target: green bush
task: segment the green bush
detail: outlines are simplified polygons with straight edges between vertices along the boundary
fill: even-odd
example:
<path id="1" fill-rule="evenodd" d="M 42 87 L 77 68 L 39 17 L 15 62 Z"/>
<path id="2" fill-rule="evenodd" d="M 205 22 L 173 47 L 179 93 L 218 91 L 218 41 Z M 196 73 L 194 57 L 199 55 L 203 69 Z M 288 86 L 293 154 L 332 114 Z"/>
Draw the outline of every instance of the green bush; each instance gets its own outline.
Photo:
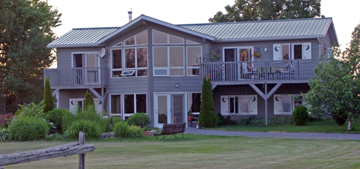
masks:
<path id="1" fill-rule="evenodd" d="M 232 118 L 229 116 L 226 117 L 226 118 L 219 113 L 220 114 L 217 114 L 218 123 L 219 127 L 221 125 L 235 125 L 238 123 L 235 121 L 230 119 Z"/>
<path id="2" fill-rule="evenodd" d="M 132 125 L 140 126 L 141 128 L 145 128 L 144 127 L 149 125 L 151 122 L 149 116 L 148 116 L 144 113 L 137 113 L 133 115 L 128 118 L 126 122 L 131 126 Z"/>
<path id="3" fill-rule="evenodd" d="M 25 105 L 19 105 L 20 109 L 14 114 L 20 117 L 33 117 L 38 116 L 36 117 L 44 118 L 45 116 L 44 112 L 43 114 L 44 101 L 42 101 L 38 104 L 32 103 Z"/>
<path id="4" fill-rule="evenodd" d="M 71 125 L 69 129 L 65 132 L 65 136 L 66 136 L 69 138 L 78 138 L 79 134 L 79 131 L 81 131 L 85 133 L 85 137 L 88 138 L 95 138 L 101 135 L 101 130 L 100 125 L 95 122 L 96 121 L 84 120 L 77 120 L 79 121 L 74 121 Z"/>
<path id="5" fill-rule="evenodd" d="M 114 126 L 113 131 L 115 136 L 118 137 L 128 137 L 129 135 L 128 136 L 130 128 L 130 127 L 127 123 L 127 122 L 120 121 L 120 122 L 115 123 Z"/>
<path id="6" fill-rule="evenodd" d="M 68 111 L 64 112 L 63 111 L 62 118 L 62 124 L 61 129 L 62 127 L 62 133 L 65 133 L 67 129 L 71 126 L 72 122 L 76 120 L 76 116 L 72 113 Z"/>
<path id="7" fill-rule="evenodd" d="M 63 123 L 63 115 L 66 114 L 70 114 L 72 113 L 65 109 L 54 109 L 50 111 L 46 114 L 46 118 L 49 122 L 53 122 L 54 125 L 57 129 L 58 133 L 63 133 L 62 127 Z"/>
<path id="8" fill-rule="evenodd" d="M 54 108 L 54 102 L 52 94 L 52 92 L 50 84 L 49 78 L 47 75 L 45 82 L 43 97 L 44 103 L 43 111 L 45 114 L 49 111 L 53 110 Z"/>
<path id="9" fill-rule="evenodd" d="M 332 115 L 333 120 L 340 126 L 343 126 L 345 123 L 348 117 L 348 114 L 343 110 L 341 110 L 337 113 L 331 113 Z"/>
<path id="10" fill-rule="evenodd" d="M 4 140 L 8 139 L 9 135 L 8 129 L 4 128 L 3 128 L 1 129 L 0 130 L 0 141 L 4 141 Z"/>
<path id="11" fill-rule="evenodd" d="M 293 122 L 297 125 L 305 125 L 308 120 L 309 120 L 307 108 L 305 106 L 301 105 L 299 106 L 297 106 L 293 112 L 292 116 Z"/>
<path id="12" fill-rule="evenodd" d="M 214 110 L 215 110 L 213 99 L 212 85 L 211 84 L 210 79 L 206 79 L 205 75 L 203 79 L 202 91 L 201 95 L 202 97 L 202 101 L 200 105 L 200 109 L 199 122 L 200 126 L 205 127 L 216 127 L 218 123 L 218 120 Z"/>
<path id="13" fill-rule="evenodd" d="M 23 141 L 40 139 L 45 137 L 49 130 L 49 128 L 48 123 L 41 118 L 39 117 L 19 117 L 11 123 L 8 129 L 9 133 L 9 139 L 17 141 Z"/>
<path id="14" fill-rule="evenodd" d="M 85 110 L 89 108 L 94 108 L 94 102 L 93 97 L 91 93 L 90 94 L 88 90 L 87 89 L 85 96 L 84 104 L 84 108 Z"/>
<path id="15" fill-rule="evenodd" d="M 143 136 L 143 129 L 140 128 L 140 126 L 133 126 L 133 125 L 129 127 L 128 137 L 139 137 Z"/>
<path id="16" fill-rule="evenodd" d="M 276 117 L 272 117 L 268 119 L 268 124 L 271 125 L 279 125 L 288 124 L 292 124 L 293 122 L 291 118 L 289 117 L 278 117 L 274 116 Z"/>
<path id="17" fill-rule="evenodd" d="M 253 116 L 250 117 L 246 119 L 242 119 L 239 123 L 239 125 L 265 125 L 265 120 L 264 118 L 260 118 Z"/>

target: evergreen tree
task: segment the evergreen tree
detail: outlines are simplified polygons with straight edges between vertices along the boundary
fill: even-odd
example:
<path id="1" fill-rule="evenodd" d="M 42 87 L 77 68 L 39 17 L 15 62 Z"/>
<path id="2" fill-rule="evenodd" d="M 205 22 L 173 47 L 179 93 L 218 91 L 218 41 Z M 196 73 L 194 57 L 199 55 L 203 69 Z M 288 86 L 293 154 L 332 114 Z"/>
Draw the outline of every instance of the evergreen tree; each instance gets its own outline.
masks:
<path id="1" fill-rule="evenodd" d="M 54 11 L 47 1 L 33 0 L 1 0 L 0 3 L 0 101 L 4 100 L 6 96 L 12 95 L 15 96 L 19 104 L 34 102 L 39 102 L 42 100 L 43 84 L 43 69 L 51 66 L 55 58 L 50 49 L 45 46 L 56 38 L 52 29 L 60 25 L 60 15 L 56 9 Z"/>
<path id="2" fill-rule="evenodd" d="M 216 127 L 217 125 L 217 117 L 214 110 L 215 110 L 214 105 L 213 97 L 212 86 L 209 78 L 207 80 L 205 76 L 203 79 L 202 91 L 201 96 L 202 96 L 202 100 L 200 106 L 200 113 L 199 120 L 200 126 L 205 127 Z"/>
<path id="3" fill-rule="evenodd" d="M 226 13 L 225 14 L 220 11 L 215 14 L 212 18 L 209 18 L 209 22 L 224 22 L 243 21 L 266 20 L 286 19 L 301 18 L 312 18 L 316 16 L 320 16 L 320 10 L 321 0 L 267 0 L 236 0 L 234 5 L 230 6 L 230 5 L 225 6 Z"/>
<path id="4" fill-rule="evenodd" d="M 45 114 L 49 111 L 53 110 L 54 108 L 54 102 L 52 94 L 52 92 L 50 84 L 49 77 L 46 77 L 44 91 L 43 95 L 44 105 L 43 111 Z"/>
<path id="5" fill-rule="evenodd" d="M 87 90 L 85 95 L 84 108 L 85 110 L 89 108 L 90 107 L 94 108 L 94 101 L 91 93 Z"/>

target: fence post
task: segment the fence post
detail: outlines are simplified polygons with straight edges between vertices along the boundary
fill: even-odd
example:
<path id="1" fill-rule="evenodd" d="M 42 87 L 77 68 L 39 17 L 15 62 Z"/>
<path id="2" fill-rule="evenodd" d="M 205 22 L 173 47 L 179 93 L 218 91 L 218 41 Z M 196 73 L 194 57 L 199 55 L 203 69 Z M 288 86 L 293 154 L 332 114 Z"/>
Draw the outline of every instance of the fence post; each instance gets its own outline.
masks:
<path id="1" fill-rule="evenodd" d="M 79 169 L 85 169 L 85 154 L 79 154 Z M 85 144 L 85 133 L 81 131 L 79 133 L 79 144 Z"/>

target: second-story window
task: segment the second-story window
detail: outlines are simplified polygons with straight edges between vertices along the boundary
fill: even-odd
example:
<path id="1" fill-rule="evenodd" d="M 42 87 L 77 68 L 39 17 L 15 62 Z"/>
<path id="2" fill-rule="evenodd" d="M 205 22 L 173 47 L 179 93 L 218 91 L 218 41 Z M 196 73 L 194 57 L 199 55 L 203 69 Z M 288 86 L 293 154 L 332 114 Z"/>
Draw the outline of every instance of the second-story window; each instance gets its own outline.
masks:
<path id="1" fill-rule="evenodd" d="M 120 77 L 128 77 L 135 76 L 133 77 L 147 76 L 148 72 L 147 73 L 148 63 L 147 65 L 148 58 L 147 47 L 145 46 L 147 43 L 147 30 L 144 31 L 139 33 L 123 41 L 123 46 L 117 45 L 122 43 L 121 42 L 116 45 L 112 47 L 115 48 L 111 50 L 111 64 L 112 76 L 113 78 Z"/>
<path id="2" fill-rule="evenodd" d="M 154 47 L 154 76 L 184 76 L 184 47 L 180 46 L 171 46 L 167 47 L 163 46 L 158 46 L 160 47 Z"/>

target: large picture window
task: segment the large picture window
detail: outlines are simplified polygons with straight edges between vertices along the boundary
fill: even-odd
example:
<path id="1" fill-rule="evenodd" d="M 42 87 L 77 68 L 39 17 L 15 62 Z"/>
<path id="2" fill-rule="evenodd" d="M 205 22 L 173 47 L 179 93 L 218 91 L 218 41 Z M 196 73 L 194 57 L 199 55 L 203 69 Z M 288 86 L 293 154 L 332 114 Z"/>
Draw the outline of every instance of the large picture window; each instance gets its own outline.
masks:
<path id="1" fill-rule="evenodd" d="M 184 44 L 184 38 L 182 38 L 169 34 L 153 29 L 152 31 L 153 33 L 153 44 Z"/>
<path id="2" fill-rule="evenodd" d="M 111 114 L 109 115 L 114 116 L 121 116 L 123 120 L 125 120 L 132 115 L 136 113 L 147 113 L 147 98 L 146 94 L 113 94 L 111 95 L 110 96 L 110 107 L 109 107 Z"/>
<path id="3" fill-rule="evenodd" d="M 160 46 L 158 47 L 153 47 L 154 53 L 154 76 L 184 76 L 184 47 L 180 46 L 172 46 L 166 47 Z"/>
<path id="4" fill-rule="evenodd" d="M 147 76 L 147 63 L 148 59 L 147 48 L 143 47 L 138 47 L 140 48 L 125 48 L 124 50 L 120 49 L 113 49 L 111 53 L 112 55 L 112 65 L 112 77 L 120 77 L 125 76 L 122 72 L 127 72 L 132 71 L 134 72 L 130 74 L 126 74 L 126 76 L 143 76 Z"/>
<path id="5" fill-rule="evenodd" d="M 136 35 L 129 38 L 124 41 L 124 45 L 126 46 L 135 45 L 146 45 L 147 43 L 147 30 L 146 30 L 142 32 L 137 34 Z"/>

